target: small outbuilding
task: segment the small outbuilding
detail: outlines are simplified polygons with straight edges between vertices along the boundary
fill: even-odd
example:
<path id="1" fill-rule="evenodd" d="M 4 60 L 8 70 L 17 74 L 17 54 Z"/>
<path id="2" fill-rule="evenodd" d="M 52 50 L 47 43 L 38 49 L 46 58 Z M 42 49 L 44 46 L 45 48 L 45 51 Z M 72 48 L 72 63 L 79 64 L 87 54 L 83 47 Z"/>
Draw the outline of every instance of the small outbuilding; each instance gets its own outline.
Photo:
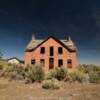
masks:
<path id="1" fill-rule="evenodd" d="M 16 57 L 11 57 L 13 58 L 9 58 L 8 61 L 7 59 L 8 63 L 13 64 L 19 64 L 23 62 Z"/>

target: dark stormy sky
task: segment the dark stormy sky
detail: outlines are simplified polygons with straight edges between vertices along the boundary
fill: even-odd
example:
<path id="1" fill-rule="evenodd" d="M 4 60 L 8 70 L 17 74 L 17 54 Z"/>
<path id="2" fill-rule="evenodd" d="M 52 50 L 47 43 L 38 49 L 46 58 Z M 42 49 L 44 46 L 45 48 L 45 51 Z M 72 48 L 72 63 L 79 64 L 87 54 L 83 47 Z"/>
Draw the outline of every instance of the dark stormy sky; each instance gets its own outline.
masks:
<path id="1" fill-rule="evenodd" d="M 43 39 L 51 35 L 58 37 L 60 39 L 66 39 L 67 36 L 70 35 L 75 43 L 78 49 L 77 56 L 78 54 L 78 62 L 81 63 L 89 63 L 100 64 L 100 0 L 0 0 L 0 49 L 3 53 L 4 54 L 4 58 L 7 58 L 15 56 L 20 58 L 21 59 L 25 58 L 24 57 L 24 51 L 27 44 L 30 40 L 33 33 L 35 33 L 36 37 L 36 38 L 40 38 Z"/>

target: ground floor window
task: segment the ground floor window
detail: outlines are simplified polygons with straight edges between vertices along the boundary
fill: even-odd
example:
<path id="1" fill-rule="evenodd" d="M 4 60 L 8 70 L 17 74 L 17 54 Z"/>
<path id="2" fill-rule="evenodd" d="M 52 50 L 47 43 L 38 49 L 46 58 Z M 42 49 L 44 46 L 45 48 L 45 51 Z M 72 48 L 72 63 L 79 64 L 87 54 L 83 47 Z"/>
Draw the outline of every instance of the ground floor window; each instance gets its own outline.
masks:
<path id="1" fill-rule="evenodd" d="M 73 60 L 69 59 L 67 61 L 67 66 L 68 68 L 72 68 L 72 61 Z"/>
<path id="2" fill-rule="evenodd" d="M 44 59 L 40 59 L 40 63 L 42 67 L 43 65 L 43 68 L 45 64 L 45 60 Z"/>
<path id="3" fill-rule="evenodd" d="M 59 67 L 63 66 L 63 61 L 64 60 L 60 59 L 58 61 L 58 67 Z"/>
<path id="4" fill-rule="evenodd" d="M 32 65 L 36 64 L 35 63 L 35 59 L 32 59 L 31 62 Z"/>

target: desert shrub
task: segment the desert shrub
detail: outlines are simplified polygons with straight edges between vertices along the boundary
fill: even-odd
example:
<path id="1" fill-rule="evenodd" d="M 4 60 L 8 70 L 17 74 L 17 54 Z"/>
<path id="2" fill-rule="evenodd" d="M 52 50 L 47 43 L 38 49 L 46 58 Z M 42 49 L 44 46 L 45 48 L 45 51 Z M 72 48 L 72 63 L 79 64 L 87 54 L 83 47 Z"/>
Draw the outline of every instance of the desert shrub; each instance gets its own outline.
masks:
<path id="1" fill-rule="evenodd" d="M 48 80 L 50 77 L 50 79 L 55 78 L 56 74 L 56 70 L 54 69 L 52 69 L 50 70 L 48 75 L 46 75 L 47 77 Z"/>
<path id="2" fill-rule="evenodd" d="M 82 73 L 87 73 L 89 77 L 89 82 L 94 83 L 99 83 L 100 81 L 100 66 L 95 65 L 91 64 L 89 65 L 84 64 L 80 65 L 77 67 L 79 71 L 84 72 Z"/>
<path id="3" fill-rule="evenodd" d="M 42 88 L 47 89 L 59 89 L 60 87 L 57 80 L 55 79 L 47 79 L 49 80 L 44 80 L 42 83 Z"/>
<path id="4" fill-rule="evenodd" d="M 4 67 L 3 71 L 2 76 L 6 78 L 7 77 L 9 77 L 10 73 L 14 71 L 14 70 L 13 66 L 7 66 L 5 67 Z"/>
<path id="5" fill-rule="evenodd" d="M 33 81 L 41 82 L 43 80 L 44 76 L 44 71 L 43 71 L 41 66 L 30 66 L 28 65 L 27 67 L 23 67 L 23 66 L 19 64 L 20 65 L 13 64 L 9 66 L 8 65 L 5 67 L 3 69 L 2 74 L 1 72 L 0 76 L 10 79 L 8 80 L 24 80 L 25 78 L 25 81 L 30 82 L 35 82 Z"/>
<path id="6" fill-rule="evenodd" d="M 98 72 L 100 72 L 100 66 L 95 65 L 91 64 L 90 65 L 84 64 L 80 65 L 79 64 L 77 68 L 79 68 L 77 69 L 85 73 Z"/>
<path id="7" fill-rule="evenodd" d="M 77 81 L 78 79 L 78 74 L 76 72 L 72 72 L 71 74 L 70 72 L 70 75 L 72 79 L 72 81 Z"/>
<path id="8" fill-rule="evenodd" d="M 62 80 L 66 78 L 67 74 L 67 70 L 61 67 L 62 68 L 55 68 L 55 69 L 50 71 L 50 76 L 55 78 L 59 80 Z"/>
<path id="9" fill-rule="evenodd" d="M 9 80 L 23 80 L 25 78 L 23 76 L 19 74 L 15 71 L 11 72 L 9 74 Z"/>
<path id="10" fill-rule="evenodd" d="M 24 70 L 26 70 L 26 74 L 27 80 L 30 80 L 32 82 L 41 82 L 44 78 L 44 72 L 41 66 L 37 65 L 33 66 L 27 66 L 29 67 Z"/>
<path id="11" fill-rule="evenodd" d="M 97 73 L 100 78 L 100 72 Z"/>
<path id="12" fill-rule="evenodd" d="M 89 80 L 88 74 L 84 74 L 84 73 L 77 70 L 74 71 L 68 74 L 71 76 L 72 80 L 72 81 L 85 82 Z"/>
<path id="13" fill-rule="evenodd" d="M 80 83 L 84 82 L 88 82 L 89 80 L 89 78 L 88 74 L 85 74 L 81 73 L 78 77 L 78 82 L 82 82 Z"/>
<path id="14" fill-rule="evenodd" d="M 50 70 L 50 72 L 45 74 L 44 80 L 48 80 L 54 78 L 51 76 L 51 72 L 54 70 Z"/>
<path id="15" fill-rule="evenodd" d="M 9 66 L 13 66 L 15 64 L 8 63 L 7 65 Z"/>
<path id="16" fill-rule="evenodd" d="M 90 73 L 89 74 L 89 79 L 90 83 L 100 83 L 100 77 L 98 73 L 92 72 Z"/>
<path id="17" fill-rule="evenodd" d="M 17 79 L 18 80 L 26 78 L 25 77 L 25 72 L 23 66 L 19 65 L 10 65 L 12 66 L 7 66 L 3 68 L 2 75 L 2 77 L 8 78 L 12 80 L 13 79 Z"/>
<path id="18" fill-rule="evenodd" d="M 0 65 L 0 70 L 3 70 L 3 65 Z"/>

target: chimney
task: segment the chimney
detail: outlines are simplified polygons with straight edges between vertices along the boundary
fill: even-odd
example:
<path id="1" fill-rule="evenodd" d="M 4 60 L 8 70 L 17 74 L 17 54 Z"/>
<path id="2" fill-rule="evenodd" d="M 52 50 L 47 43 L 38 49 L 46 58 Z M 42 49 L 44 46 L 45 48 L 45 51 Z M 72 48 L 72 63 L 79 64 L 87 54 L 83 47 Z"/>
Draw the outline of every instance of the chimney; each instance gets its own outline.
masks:
<path id="1" fill-rule="evenodd" d="M 32 35 L 32 41 L 35 41 L 36 39 L 35 35 Z"/>
<path id="2" fill-rule="evenodd" d="M 68 36 L 67 39 L 67 46 L 69 47 L 73 47 L 74 45 L 74 44 L 70 36 Z"/>
<path id="3" fill-rule="evenodd" d="M 67 41 L 72 41 L 71 37 L 69 35 L 67 38 Z"/>

